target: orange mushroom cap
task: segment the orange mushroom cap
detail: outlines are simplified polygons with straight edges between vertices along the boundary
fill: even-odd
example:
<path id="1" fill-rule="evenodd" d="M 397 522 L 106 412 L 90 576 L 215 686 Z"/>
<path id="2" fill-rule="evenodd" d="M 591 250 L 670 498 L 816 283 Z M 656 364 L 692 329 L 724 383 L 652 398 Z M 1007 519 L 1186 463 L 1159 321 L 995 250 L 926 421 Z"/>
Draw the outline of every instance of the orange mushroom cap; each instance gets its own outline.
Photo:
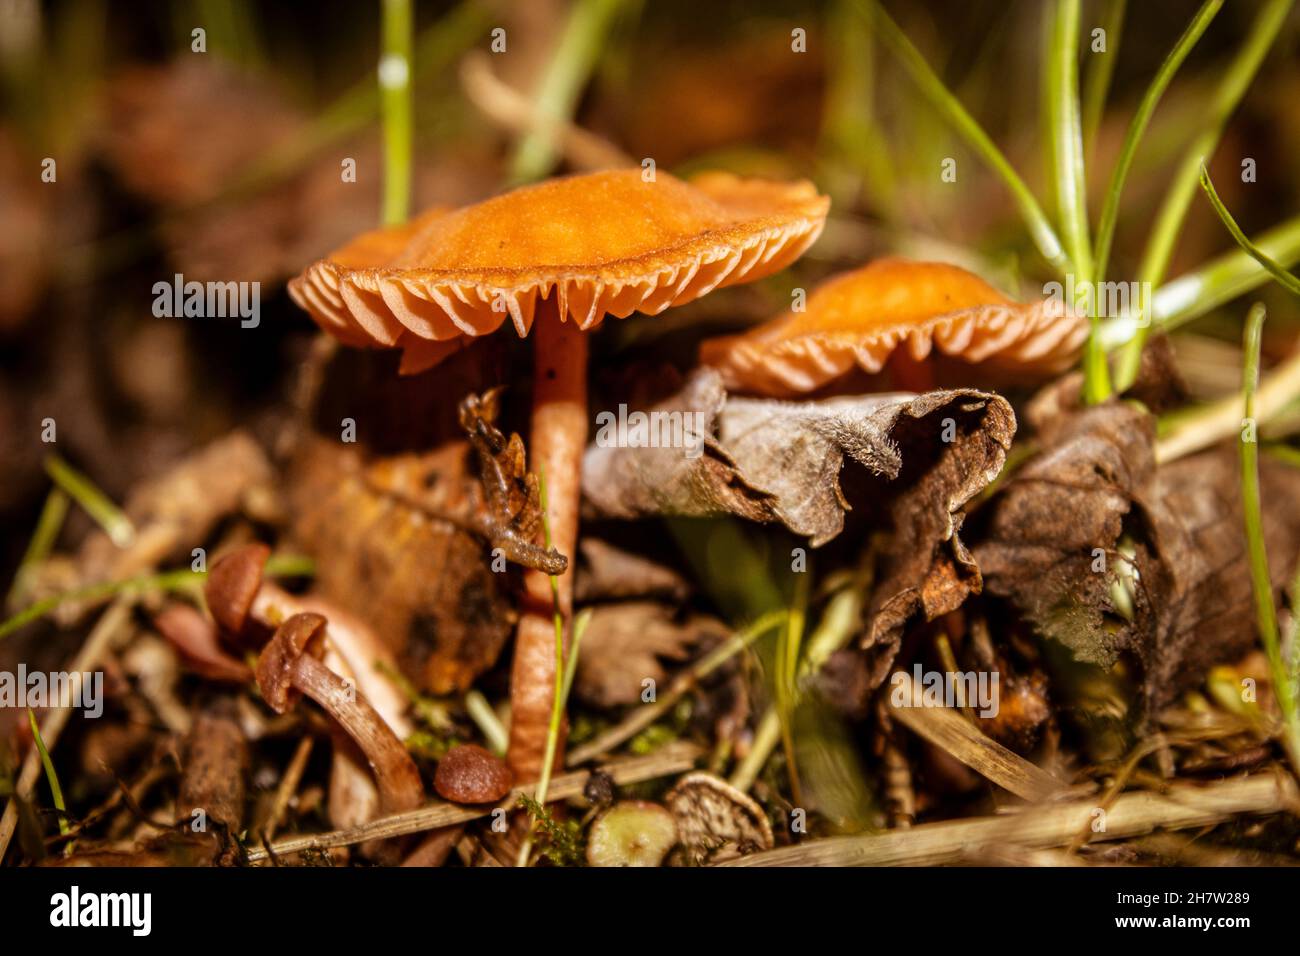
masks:
<path id="1" fill-rule="evenodd" d="M 1006 297 L 971 272 L 950 264 L 886 258 L 830 279 L 809 296 L 804 311 L 790 311 L 745 333 L 708 340 L 701 345 L 701 362 L 719 370 L 729 389 L 778 396 L 815 391 L 858 366 L 869 373 L 879 373 L 895 350 L 906 347 L 909 358 L 920 362 L 934 349 L 969 363 L 989 363 L 1000 370 L 1030 377 L 1057 373 L 1072 364 L 1089 331 L 1087 321 L 1054 298 L 1023 304 Z"/>
<path id="2" fill-rule="evenodd" d="M 797 258 L 820 234 L 830 202 L 810 182 L 776 183 L 717 173 L 703 174 L 686 183 L 662 171 L 649 183 L 636 168 L 549 180 L 451 212 L 432 210 L 404 226 L 367 233 L 311 266 L 290 283 L 290 295 L 325 329 L 347 344 L 403 348 L 402 372 L 412 373 L 431 366 L 473 338 L 495 331 L 509 317 L 521 337 L 528 334 L 540 302 L 553 301 L 560 320 L 572 319 L 585 331 L 609 315 L 654 314 L 727 286 L 773 274 Z"/>

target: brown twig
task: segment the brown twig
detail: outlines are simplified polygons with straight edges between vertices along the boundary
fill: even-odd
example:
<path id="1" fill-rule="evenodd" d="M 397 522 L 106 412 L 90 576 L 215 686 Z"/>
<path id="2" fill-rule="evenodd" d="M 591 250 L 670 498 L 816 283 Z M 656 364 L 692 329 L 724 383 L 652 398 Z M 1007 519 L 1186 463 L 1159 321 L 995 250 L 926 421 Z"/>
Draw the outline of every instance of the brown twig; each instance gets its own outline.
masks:
<path id="1" fill-rule="evenodd" d="M 277 858 L 303 851 L 358 844 L 377 839 L 383 839 L 450 826 L 491 815 L 494 807 L 468 806 L 437 802 L 410 811 L 381 818 L 346 830 L 284 838 L 271 845 L 270 850 Z M 636 783 L 692 769 L 702 749 L 692 744 L 677 741 L 650 755 L 612 761 L 602 768 L 619 784 Z M 584 770 L 552 778 L 548 792 L 548 801 L 565 800 L 582 794 L 590 772 Z M 533 784 L 516 788 L 501 801 L 501 807 L 509 809 L 517 805 L 519 795 L 533 796 Z M 267 848 L 255 848 L 248 851 L 247 858 L 252 864 L 266 860 L 269 854 Z"/>
<path id="2" fill-rule="evenodd" d="M 959 712 L 943 707 L 891 707 L 890 714 L 894 719 L 964 764 L 1010 792 L 1030 801 L 1041 800 L 1058 793 L 1064 786 L 1056 778 L 983 734 L 964 719 Z M 907 673 L 899 670 L 894 679 L 901 675 L 904 700 L 913 700 L 913 684 Z"/>
<path id="3" fill-rule="evenodd" d="M 940 865 L 960 862 L 987 846 L 1014 846 L 1031 849 L 1063 846 L 1075 837 L 1081 827 L 1090 823 L 1097 808 L 1093 800 L 1046 804 L 1005 815 L 929 824 L 872 835 L 824 839 L 750 855 L 719 865 L 736 866 L 843 866 Z M 1116 840 L 1147 834 L 1159 828 L 1170 830 L 1216 825 L 1240 814 L 1267 815 L 1293 808 L 1298 797 L 1294 780 L 1280 773 L 1233 779 L 1203 786 L 1179 785 L 1165 793 L 1135 792 L 1119 797 L 1105 817 L 1105 829 L 1096 835 L 1096 840 Z"/>
<path id="4" fill-rule="evenodd" d="M 287 809 L 289 803 L 296 792 L 313 746 L 313 738 L 305 735 L 300 741 L 292 757 L 283 774 L 277 789 L 270 813 L 262 829 L 263 838 L 268 841 L 272 839 Z"/>

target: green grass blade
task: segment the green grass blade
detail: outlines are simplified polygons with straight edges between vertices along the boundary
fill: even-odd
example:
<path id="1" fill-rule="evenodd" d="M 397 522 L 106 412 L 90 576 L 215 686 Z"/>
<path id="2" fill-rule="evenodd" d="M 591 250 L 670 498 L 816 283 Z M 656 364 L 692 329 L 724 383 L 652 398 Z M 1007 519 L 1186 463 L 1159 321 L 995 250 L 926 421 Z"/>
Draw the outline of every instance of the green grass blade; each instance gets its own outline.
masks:
<path id="1" fill-rule="evenodd" d="M 1233 250 L 1192 271 L 1169 282 L 1155 291 L 1151 298 L 1152 323 L 1155 328 L 1169 332 L 1263 285 L 1271 277 L 1250 254 L 1240 250 Z M 1253 245 L 1284 268 L 1300 263 L 1300 215 L 1270 229 L 1252 241 Z M 1120 316 L 1109 320 L 1103 327 L 1103 344 L 1109 349 L 1116 348 L 1131 340 L 1136 332 L 1136 324 L 1132 316 Z"/>
<path id="2" fill-rule="evenodd" d="M 574 6 L 540 84 L 535 105 L 539 115 L 552 121 L 567 120 L 572 116 L 580 95 L 597 63 L 612 24 L 624 0 L 579 0 Z M 526 183 L 546 175 L 554 164 L 556 155 L 550 129 L 537 128 L 520 140 L 511 165 L 511 182 Z"/>
<path id="3" fill-rule="evenodd" d="M 61 489 L 57 487 L 50 491 L 42 508 L 36 527 L 25 551 L 6 598 L 5 608 L 15 607 L 25 596 L 28 580 L 35 570 L 49 555 L 63 526 L 71 498 Z"/>
<path id="4" fill-rule="evenodd" d="M 251 194 L 290 175 L 322 150 L 355 134 L 373 123 L 380 112 L 380 89 L 370 73 L 358 80 L 321 110 L 300 133 L 270 147 L 238 173 L 211 201 L 218 202 Z M 477 0 L 465 0 L 428 27 L 415 39 L 412 79 L 416 84 L 432 76 L 445 75 L 468 48 L 480 40 L 493 21 L 492 12 Z"/>
<path id="5" fill-rule="evenodd" d="M 1139 269 L 1138 280 L 1146 288 L 1155 288 L 1163 279 L 1186 214 L 1198 184 L 1200 167 L 1213 153 L 1229 118 L 1246 92 L 1279 32 L 1295 0 L 1267 0 L 1256 17 L 1247 39 L 1227 69 L 1208 108 L 1204 127 L 1194 141 L 1172 178 L 1171 185 L 1158 214 Z M 1142 322 L 1122 353 L 1117 375 L 1119 388 L 1126 388 L 1135 380 L 1143 347 L 1150 330 L 1150 322 Z"/>
<path id="6" fill-rule="evenodd" d="M 44 463 L 46 473 L 57 486 L 71 497 L 101 528 L 118 548 L 125 548 L 134 540 L 135 530 L 128 516 L 98 488 L 89 477 L 75 469 L 55 452 L 46 456 Z"/>
<path id="7" fill-rule="evenodd" d="M 1091 157 L 1110 86 L 1119 49 L 1128 0 L 1105 0 L 1100 21 L 1101 28 L 1105 31 L 1106 51 L 1102 54 L 1093 53 L 1085 83 L 1083 117 L 1083 132 L 1085 155 Z"/>
<path id="8" fill-rule="evenodd" d="M 1035 244 L 1046 260 L 1064 277 L 1070 270 L 1069 260 L 1053 227 L 1029 188 L 987 134 L 946 87 L 905 34 L 875 0 L 862 0 L 860 8 L 867 17 L 874 33 L 900 62 L 924 95 L 970 147 L 998 176 L 1010 191 Z"/>
<path id="9" fill-rule="evenodd" d="M 1300 297 L 1300 280 L 1252 243 L 1244 233 L 1221 200 L 1204 165 L 1201 168 L 1200 184 L 1216 213 L 1238 245 L 1255 260 L 1286 289 Z"/>
<path id="10" fill-rule="evenodd" d="M 172 593 L 200 587 L 206 579 L 206 573 L 183 569 L 133 577 L 127 579 L 91 585 L 50 596 L 35 603 L 0 623 L 0 640 L 28 624 L 51 613 L 63 604 L 72 601 L 98 602 L 132 590 Z M 282 577 L 304 577 L 314 575 L 314 565 L 311 559 L 299 556 L 272 555 L 264 569 L 267 576 Z"/>
<path id="11" fill-rule="evenodd" d="M 67 834 L 70 828 L 66 812 L 66 807 L 60 783 L 49 753 L 42 737 L 33 711 L 28 707 L 27 713 L 34 742 L 37 748 L 51 794 L 53 803 L 59 814 L 58 818 L 59 830 L 61 834 Z"/>
<path id="12" fill-rule="evenodd" d="M 1051 9 L 1049 67 L 1046 72 L 1048 112 L 1050 121 L 1049 138 L 1052 146 L 1053 168 L 1058 190 L 1058 215 L 1068 254 L 1073 265 L 1076 281 L 1085 283 L 1091 280 L 1091 253 L 1086 206 L 1086 193 L 1078 83 L 1078 38 L 1081 0 L 1055 0 Z"/>
<path id="13" fill-rule="evenodd" d="M 1093 273 L 1086 200 L 1086 175 L 1084 166 L 1078 83 L 1078 37 L 1080 14 L 1080 0 L 1054 0 L 1049 19 L 1049 50 L 1045 74 L 1048 129 L 1058 201 L 1058 213 L 1078 288 L 1090 288 Z M 1109 368 L 1100 337 L 1100 316 L 1093 297 L 1093 308 L 1089 308 L 1090 334 L 1084 358 L 1084 393 L 1088 404 L 1100 403 L 1110 396 Z"/>
<path id="14" fill-rule="evenodd" d="M 1263 529 L 1258 472 L 1258 443 L 1255 424 L 1255 402 L 1259 378 L 1262 329 L 1265 317 L 1265 307 L 1258 302 L 1251 309 L 1247 318 L 1244 338 L 1245 362 L 1243 374 L 1243 426 L 1239 445 L 1242 501 L 1249 563 L 1258 628 L 1268 662 L 1272 684 L 1282 718 L 1282 742 L 1293 767 L 1300 774 L 1300 723 L 1292 681 L 1282 655 L 1279 632 Z"/>
<path id="15" fill-rule="evenodd" d="M 382 0 L 381 31 L 382 52 L 378 70 L 382 124 L 384 173 L 382 201 L 382 221 L 384 225 L 398 225 L 406 221 L 410 210 L 412 171 L 413 105 L 411 90 L 413 34 L 413 14 L 411 0 Z"/>
<path id="16" fill-rule="evenodd" d="M 1106 194 L 1097 234 L 1094 259 L 1097 282 L 1104 281 L 1107 269 L 1125 181 L 1135 158 L 1138 145 L 1162 96 L 1185 59 L 1222 7 L 1224 0 L 1206 0 L 1162 63 L 1151 83 L 1146 90 L 1128 127 Z"/>

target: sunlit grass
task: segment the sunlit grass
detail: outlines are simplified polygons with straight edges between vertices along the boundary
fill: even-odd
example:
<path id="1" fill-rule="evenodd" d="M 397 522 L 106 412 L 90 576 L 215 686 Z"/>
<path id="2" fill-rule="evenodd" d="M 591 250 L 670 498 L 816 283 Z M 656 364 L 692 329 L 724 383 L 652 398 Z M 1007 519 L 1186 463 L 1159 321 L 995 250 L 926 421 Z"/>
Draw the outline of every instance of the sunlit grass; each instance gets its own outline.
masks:
<path id="1" fill-rule="evenodd" d="M 1138 280 L 1144 288 L 1155 288 L 1164 278 L 1188 209 L 1197 188 L 1201 166 L 1213 154 L 1228 120 L 1249 87 L 1277 36 L 1294 0 L 1269 0 L 1260 10 L 1242 47 L 1217 82 L 1214 96 L 1208 105 L 1202 130 L 1183 154 L 1183 158 L 1170 178 L 1171 183 L 1151 230 L 1138 271 Z M 1141 322 L 1134 336 L 1121 353 L 1116 373 L 1117 387 L 1124 390 L 1136 379 L 1142 351 L 1151 328 L 1151 322 Z"/>
<path id="2" fill-rule="evenodd" d="M 1291 672 L 1283 657 L 1264 536 L 1259 484 L 1257 427 L 1255 421 L 1255 407 L 1259 378 L 1262 330 L 1265 317 L 1265 307 L 1258 303 L 1251 308 L 1246 321 L 1244 344 L 1245 349 L 1242 391 L 1243 425 L 1239 444 L 1242 501 L 1249 563 L 1258 629 L 1268 662 L 1271 680 L 1282 719 L 1282 742 L 1294 769 L 1300 774 L 1300 722 Z"/>

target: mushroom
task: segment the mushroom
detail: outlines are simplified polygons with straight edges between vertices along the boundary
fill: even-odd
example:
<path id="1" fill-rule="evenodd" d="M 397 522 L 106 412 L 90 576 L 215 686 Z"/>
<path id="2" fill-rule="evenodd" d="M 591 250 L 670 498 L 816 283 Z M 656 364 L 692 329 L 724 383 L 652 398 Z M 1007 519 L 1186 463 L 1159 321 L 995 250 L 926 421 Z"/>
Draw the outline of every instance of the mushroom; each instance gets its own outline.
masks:
<path id="1" fill-rule="evenodd" d="M 446 800 L 457 803 L 478 804 L 495 802 L 505 796 L 513 786 L 514 777 L 508 766 L 500 759 L 482 747 L 474 744 L 466 744 L 451 748 L 438 763 L 434 781 L 435 790 Z"/>
<path id="2" fill-rule="evenodd" d="M 961 362 L 981 365 L 983 370 L 1017 378 L 1047 376 L 1062 371 L 1074 361 L 1088 333 L 1087 319 L 1065 308 L 1059 296 L 1025 304 L 1009 299 L 969 271 L 950 264 L 886 258 L 837 276 L 821 285 L 807 300 L 804 311 L 789 311 L 742 334 L 708 340 L 701 345 L 700 361 L 719 370 L 728 389 L 782 398 L 817 390 L 858 367 L 874 375 L 890 363 L 895 385 L 917 391 L 930 387 L 930 369 L 921 365 L 934 349 Z"/>
<path id="3" fill-rule="evenodd" d="M 620 802 L 601 813 L 589 828 L 586 855 L 588 865 L 595 867 L 658 867 L 677 840 L 677 826 L 673 815 L 663 807 L 652 802 L 629 800 Z"/>
<path id="4" fill-rule="evenodd" d="M 205 597 L 209 611 L 223 632 L 242 649 L 255 649 L 265 642 L 268 633 L 264 626 L 259 630 L 254 626 L 260 622 L 250 619 L 250 612 L 263 582 L 264 567 L 271 553 L 266 544 L 252 543 L 221 556 L 210 569 L 204 587 Z"/>
<path id="5" fill-rule="evenodd" d="M 324 650 L 326 619 L 319 614 L 301 613 L 288 618 L 277 630 L 260 655 L 256 669 L 256 679 L 264 700 L 278 713 L 286 713 L 303 693 L 323 708 L 347 732 L 364 754 L 375 776 L 383 812 L 394 813 L 412 809 L 423 801 L 423 789 L 417 768 L 402 743 L 376 711 L 352 685 L 322 663 L 319 659 Z"/>
<path id="6" fill-rule="evenodd" d="M 690 863 L 717 862 L 757 850 L 771 849 L 774 845 L 774 833 L 763 809 L 749 796 L 716 776 L 706 772 L 697 771 L 686 774 L 665 796 L 665 802 L 675 819 L 680 842 L 685 850 L 685 860 Z"/>
<path id="7" fill-rule="evenodd" d="M 571 558 L 576 547 L 581 459 L 587 435 L 585 332 L 598 326 L 606 315 L 656 314 L 722 287 L 771 275 L 797 258 L 819 235 L 830 203 L 808 182 L 778 184 L 710 172 L 687 183 L 663 172 L 648 182 L 640 170 L 619 170 L 553 180 L 520 189 L 450 213 L 430 211 L 417 224 L 369 234 L 314 265 L 290 283 L 290 295 L 326 330 L 347 343 L 402 348 L 402 372 L 421 372 L 479 336 L 496 331 L 509 318 L 521 338 L 537 324 L 531 442 L 534 470 L 543 474 L 548 490 L 547 519 L 554 549 Z M 560 575 L 556 603 L 546 573 L 525 573 L 526 596 L 517 632 L 511 689 L 512 717 L 508 762 L 520 779 L 535 779 L 543 761 L 554 690 L 555 658 L 553 615 L 571 616 L 573 574 Z M 401 251 L 380 262 L 381 255 L 401 244 Z"/>
<path id="8" fill-rule="evenodd" d="M 235 683 L 246 683 L 253 677 L 250 668 L 242 661 L 226 653 L 220 645 L 214 624 L 191 605 L 172 601 L 153 617 L 154 627 L 173 646 L 190 669 L 210 680 Z"/>
<path id="9" fill-rule="evenodd" d="M 222 555 L 211 567 L 204 591 L 209 611 L 221 626 L 222 634 L 242 649 L 259 649 L 284 620 L 298 613 L 314 613 L 328 619 L 328 647 L 342 659 L 348 676 L 354 677 L 358 686 L 396 735 L 403 738 L 414 730 L 406 716 L 407 698 L 385 673 L 397 673 L 398 665 L 390 650 L 365 623 L 319 597 L 292 595 L 264 578 L 264 566 L 271 551 L 263 544 L 253 542 Z"/>

